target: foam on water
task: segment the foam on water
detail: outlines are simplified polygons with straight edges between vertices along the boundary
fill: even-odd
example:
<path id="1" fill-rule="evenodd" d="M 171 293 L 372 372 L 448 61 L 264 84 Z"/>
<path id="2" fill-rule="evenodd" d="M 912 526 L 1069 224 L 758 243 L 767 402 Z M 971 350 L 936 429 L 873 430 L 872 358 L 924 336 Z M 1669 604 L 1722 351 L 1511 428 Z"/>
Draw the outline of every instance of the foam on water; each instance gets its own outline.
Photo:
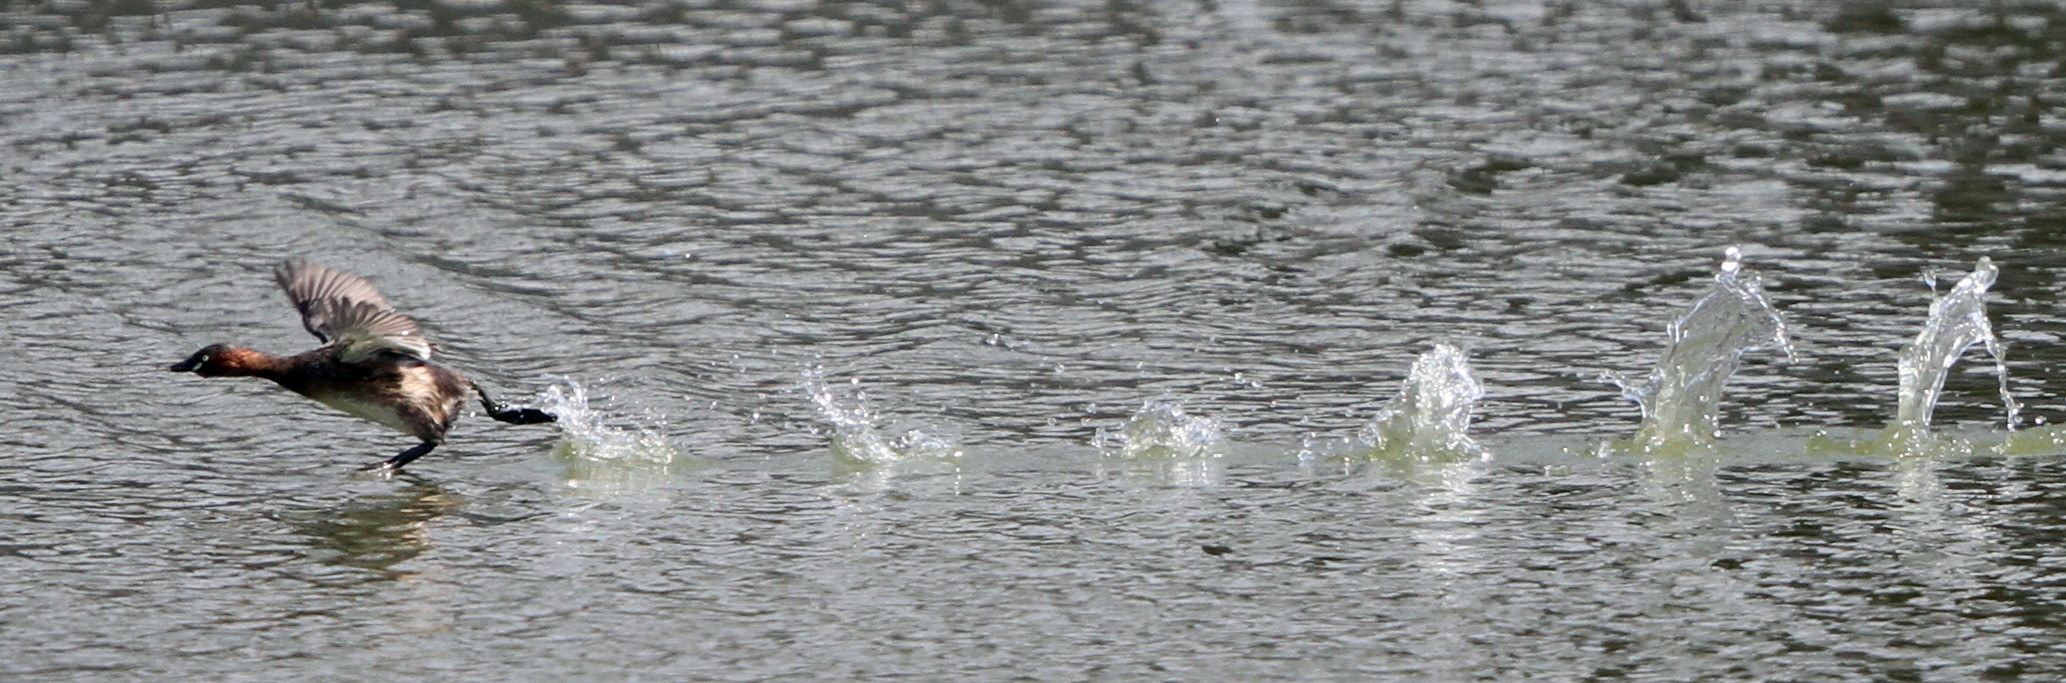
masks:
<path id="1" fill-rule="evenodd" d="M 1222 423 L 1212 417 L 1188 415 L 1179 402 L 1163 399 L 1148 400 L 1115 432 L 1099 429 L 1094 440 L 1095 445 L 1109 458 L 1185 458 L 1218 457 L 1223 455 Z"/>
<path id="2" fill-rule="evenodd" d="M 1117 475 L 1129 484 L 1157 488 L 1209 488 L 1224 485 L 1228 463 L 1225 457 L 1146 457 L 1128 458 L 1112 457 L 1094 467 L 1100 476 Z"/>
<path id="3" fill-rule="evenodd" d="M 2009 433 L 1995 449 L 2001 455 L 2050 455 L 2066 452 L 2066 425 L 2045 425 Z"/>
<path id="4" fill-rule="evenodd" d="M 1647 453 L 1702 449 L 1712 445 L 1719 436 L 1719 405 L 1723 386 L 1739 367 L 1742 357 L 1751 351 L 1779 349 L 1791 360 L 1795 354 L 1783 320 L 1764 295 L 1758 273 L 1742 267 L 1740 248 L 1729 247 L 1712 288 L 1668 327 L 1669 345 L 1643 382 L 1630 382 L 1610 375 L 1625 396 L 1640 405 L 1644 420 L 1635 437 L 1624 446 Z"/>
<path id="5" fill-rule="evenodd" d="M 820 417 L 831 426 L 830 443 L 832 453 L 844 464 L 865 467 L 877 467 L 912 462 L 952 462 L 958 460 L 965 452 L 951 440 L 919 427 L 888 429 L 879 426 L 879 417 L 868 405 L 866 395 L 856 390 L 850 400 L 841 400 L 818 370 L 806 370 L 800 386 L 817 407 Z M 849 385 L 858 387 L 858 378 L 849 379 Z"/>
<path id="6" fill-rule="evenodd" d="M 1418 357 L 1399 393 L 1380 408 L 1346 451 L 1344 457 L 1362 459 L 1408 459 L 1426 462 L 1452 462 L 1490 458 L 1490 454 L 1467 436 L 1474 403 L 1483 397 L 1484 390 L 1470 370 L 1466 353 L 1452 343 L 1439 343 Z"/>

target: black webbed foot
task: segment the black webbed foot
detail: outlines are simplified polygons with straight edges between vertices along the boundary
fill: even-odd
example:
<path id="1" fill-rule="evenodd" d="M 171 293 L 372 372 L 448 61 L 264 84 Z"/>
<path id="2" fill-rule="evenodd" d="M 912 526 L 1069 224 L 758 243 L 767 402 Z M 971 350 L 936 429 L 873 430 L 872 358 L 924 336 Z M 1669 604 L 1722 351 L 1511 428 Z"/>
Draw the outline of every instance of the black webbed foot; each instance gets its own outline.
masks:
<path id="1" fill-rule="evenodd" d="M 478 395 L 482 406 L 488 416 L 498 421 L 510 424 L 523 425 L 557 422 L 557 415 L 533 408 L 512 408 L 492 399 L 477 383 L 472 386 Z"/>
<path id="2" fill-rule="evenodd" d="M 521 425 L 548 423 L 557 422 L 557 415 L 533 408 L 514 408 L 502 407 L 501 411 L 492 409 L 487 414 L 492 418 L 505 423 Z"/>

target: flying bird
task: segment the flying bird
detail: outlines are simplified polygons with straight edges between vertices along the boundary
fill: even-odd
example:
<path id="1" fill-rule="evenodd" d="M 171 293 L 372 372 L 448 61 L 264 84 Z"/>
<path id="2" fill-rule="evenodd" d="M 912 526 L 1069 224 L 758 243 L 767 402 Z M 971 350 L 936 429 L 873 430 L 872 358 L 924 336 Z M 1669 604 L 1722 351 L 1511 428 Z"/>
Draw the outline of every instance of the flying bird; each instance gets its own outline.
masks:
<path id="1" fill-rule="evenodd" d="M 365 469 L 394 471 L 424 456 L 443 443 L 471 391 L 492 419 L 511 424 L 555 423 L 557 416 L 537 409 L 508 407 L 494 400 L 477 384 L 451 370 L 430 362 L 434 346 L 422 336 L 415 321 L 395 310 L 371 283 L 361 277 L 302 260 L 290 260 L 275 267 L 275 278 L 301 316 L 303 326 L 324 345 L 298 354 L 282 356 L 228 344 L 212 344 L 169 368 L 175 372 L 191 372 L 204 377 L 247 376 L 263 378 L 323 404 L 418 438 L 422 443 Z"/>

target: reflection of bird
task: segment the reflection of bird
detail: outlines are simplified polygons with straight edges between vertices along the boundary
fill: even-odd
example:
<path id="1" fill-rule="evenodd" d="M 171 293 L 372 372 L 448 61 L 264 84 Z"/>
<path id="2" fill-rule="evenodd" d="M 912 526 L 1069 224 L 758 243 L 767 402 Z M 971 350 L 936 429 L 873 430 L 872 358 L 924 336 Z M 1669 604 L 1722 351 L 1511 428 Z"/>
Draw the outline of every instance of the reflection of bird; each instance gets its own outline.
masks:
<path id="1" fill-rule="evenodd" d="M 326 345 L 296 355 L 279 356 L 227 344 L 212 344 L 169 368 L 175 372 L 192 372 L 205 377 L 228 376 L 259 376 L 326 405 L 419 438 L 422 443 L 368 469 L 397 469 L 430 452 L 441 442 L 458 415 L 470 387 L 492 419 L 513 424 L 532 424 L 556 421 L 555 415 L 532 408 L 508 408 L 490 398 L 480 387 L 452 371 L 428 362 L 433 346 L 420 334 L 414 321 L 394 310 L 366 279 L 305 261 L 287 261 L 275 269 L 276 279 L 300 313 L 305 328 Z"/>
<path id="2" fill-rule="evenodd" d="M 459 498 L 434 485 L 418 481 L 390 493 L 368 496 L 335 510 L 301 511 L 288 516 L 296 530 L 310 537 L 318 560 L 327 564 L 371 570 L 390 580 L 408 578 L 413 572 L 396 571 L 393 567 L 418 556 L 430 548 L 431 542 L 427 529 L 428 523 L 462 507 L 463 503 Z M 297 519 L 304 514 L 310 515 L 307 519 Z"/>

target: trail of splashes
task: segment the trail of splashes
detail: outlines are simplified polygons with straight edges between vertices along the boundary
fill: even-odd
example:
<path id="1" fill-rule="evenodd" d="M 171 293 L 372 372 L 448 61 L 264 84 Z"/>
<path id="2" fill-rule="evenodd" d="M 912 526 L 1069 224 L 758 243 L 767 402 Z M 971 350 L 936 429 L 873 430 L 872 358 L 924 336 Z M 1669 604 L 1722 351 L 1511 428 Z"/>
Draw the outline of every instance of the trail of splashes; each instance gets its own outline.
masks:
<path id="1" fill-rule="evenodd" d="M 545 410 L 558 416 L 557 423 L 563 434 L 561 446 L 567 455 L 598 461 L 633 461 L 663 464 L 673 462 L 678 455 L 674 447 L 654 429 L 643 425 L 621 427 L 611 424 L 611 418 L 605 411 L 592 407 L 588 390 L 573 379 L 562 379 L 560 384 L 548 388 L 542 398 Z"/>
<path id="2" fill-rule="evenodd" d="M 1094 440 L 1095 445 L 1108 457 L 1125 458 L 1146 458 L 1157 457 L 1180 458 L 1217 457 L 1222 455 L 1222 424 L 1211 417 L 1188 415 L 1179 403 L 1166 400 L 1148 400 L 1115 434 L 1099 428 Z"/>
<path id="3" fill-rule="evenodd" d="M 1668 447 L 1711 445 L 1719 435 L 1719 405 L 1722 388 L 1740 365 L 1742 356 L 1754 350 L 1780 349 L 1790 361 L 1796 357 L 1783 320 L 1763 294 L 1760 276 L 1753 270 L 1742 268 L 1740 248 L 1728 247 L 1713 287 L 1668 327 L 1669 345 L 1644 381 L 1638 384 L 1610 375 L 1626 397 L 1640 404 L 1645 419 L 1632 444 L 1646 452 Z"/>
<path id="4" fill-rule="evenodd" d="M 1898 359 L 1899 388 L 1896 417 L 1889 427 L 1906 430 L 1928 430 L 1950 368 L 1974 344 L 1980 344 L 1992 358 L 1999 383 L 1999 391 L 2006 409 L 2006 428 L 2015 431 L 2021 406 L 2010 393 L 2002 346 L 1994 334 L 1986 313 L 1985 296 L 1998 277 L 1998 268 L 1986 257 L 1981 257 L 1972 272 L 1963 277 L 1951 290 L 1933 300 L 1923 328 L 1912 342 L 1901 349 Z M 1934 285 L 1934 278 L 1925 280 Z"/>
<path id="5" fill-rule="evenodd" d="M 845 463 L 870 467 L 886 466 L 911 461 L 955 461 L 963 455 L 963 450 L 950 440 L 917 428 L 904 429 L 889 437 L 877 426 L 878 416 L 868 407 L 865 395 L 857 391 L 850 403 L 843 403 L 827 383 L 821 371 L 813 369 L 804 371 L 800 388 L 809 395 L 822 417 L 833 429 L 830 439 L 833 454 Z M 849 384 L 859 385 L 856 377 Z"/>
<path id="6" fill-rule="evenodd" d="M 1469 368 L 1467 355 L 1456 345 L 1438 342 L 1433 348 L 1418 357 L 1398 395 L 1388 401 L 1358 435 L 1358 450 L 1367 458 L 1408 458 L 1425 462 L 1449 462 L 1473 459 L 1489 459 L 1490 454 L 1468 437 L 1467 433 L 1474 403 L 1483 397 L 1484 391 Z"/>

